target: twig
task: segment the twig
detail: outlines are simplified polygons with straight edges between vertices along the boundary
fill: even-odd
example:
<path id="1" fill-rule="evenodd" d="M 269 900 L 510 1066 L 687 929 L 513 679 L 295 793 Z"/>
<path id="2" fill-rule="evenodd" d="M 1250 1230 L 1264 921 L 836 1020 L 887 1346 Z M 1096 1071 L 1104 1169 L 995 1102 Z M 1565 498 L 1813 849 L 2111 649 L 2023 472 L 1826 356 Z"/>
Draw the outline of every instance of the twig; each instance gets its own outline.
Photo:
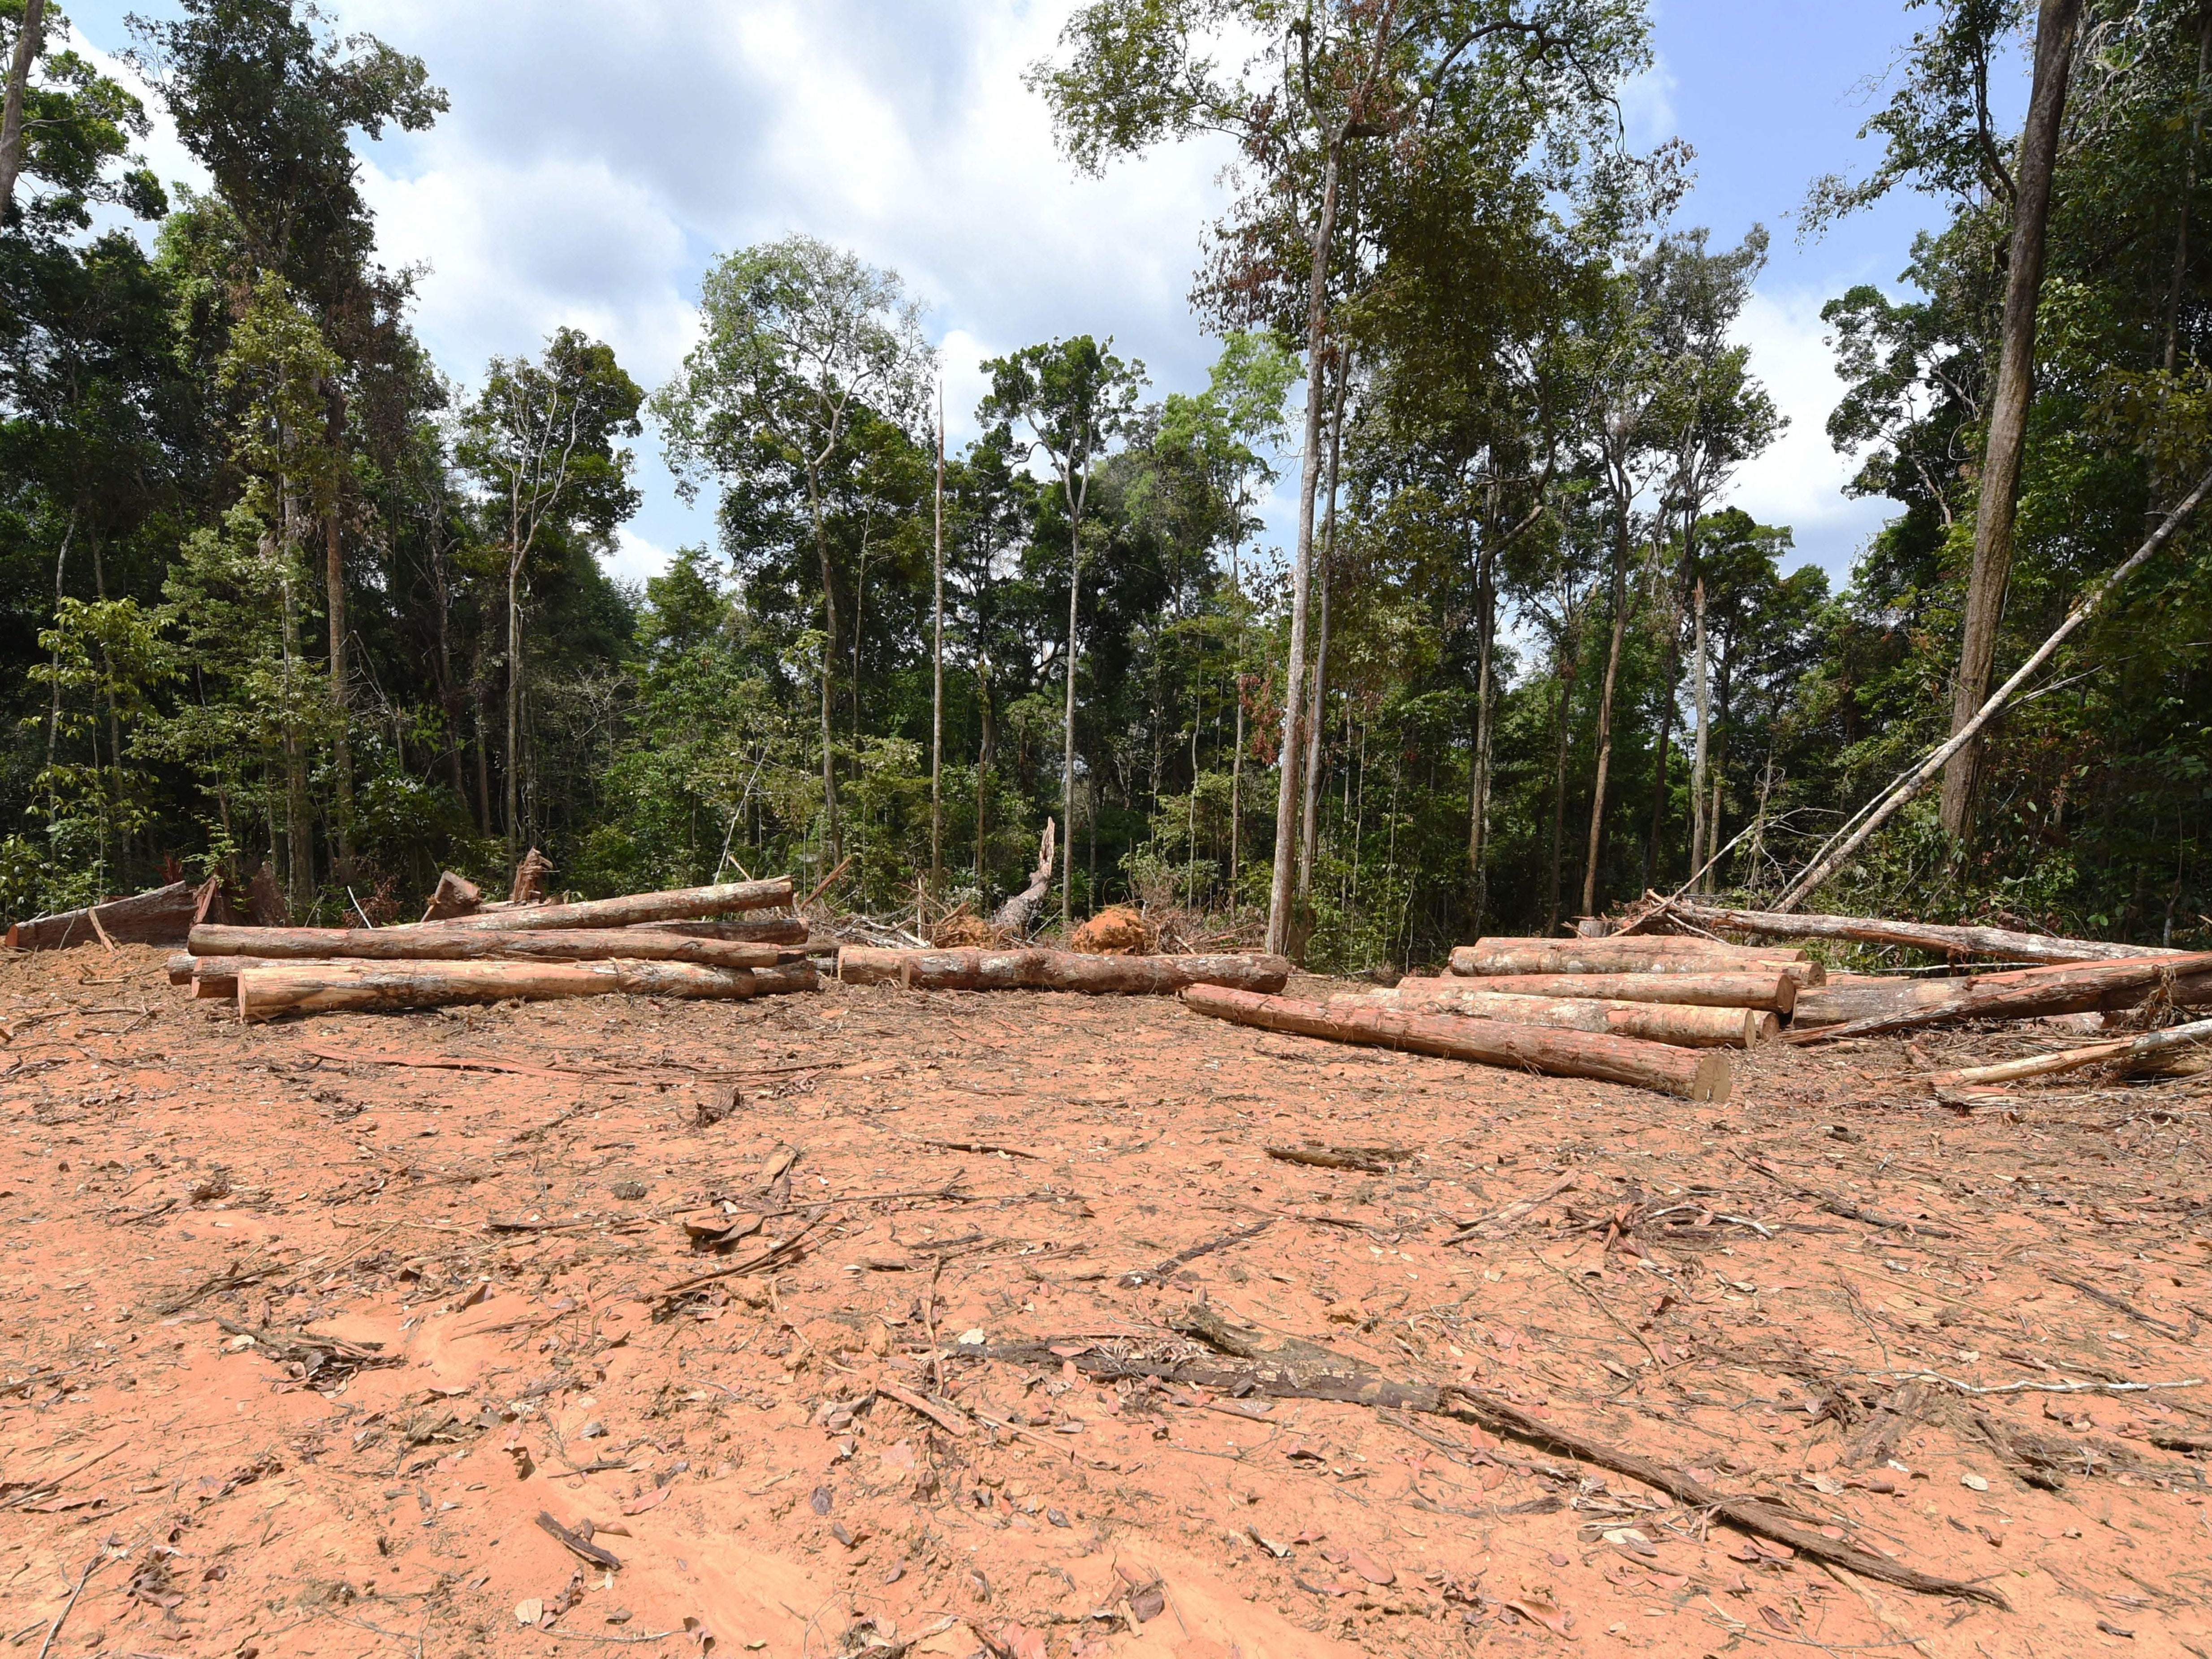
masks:
<path id="1" fill-rule="evenodd" d="M 1639 1345 L 1656 1364 L 1664 1369 L 1666 1363 L 1646 1340 L 1624 1321 L 1593 1291 L 1532 1249 L 1530 1254 L 1533 1258 L 1558 1274 L 1566 1282 L 1589 1297 L 1609 1320 Z"/>
<path id="2" fill-rule="evenodd" d="M 1972 1385 L 1930 1370 L 1890 1370 L 1869 1373 L 1869 1377 L 1939 1383 L 1960 1394 L 1975 1396 L 1999 1395 L 2027 1392 L 2118 1395 L 2181 1389 L 2205 1386 L 2205 1378 L 2191 1378 L 2159 1382 L 2087 1382 L 2068 1379 L 2048 1382 L 2028 1380 L 1997 1385 Z"/>
<path id="3" fill-rule="evenodd" d="M 1577 1185 L 1576 1178 L 1570 1176 L 1559 1181 L 1544 1192 L 1506 1206 L 1489 1214 L 1461 1224 L 1459 1231 L 1442 1242 L 1448 1246 L 1463 1243 L 1473 1237 L 1481 1228 L 1518 1218 Z"/>
<path id="4" fill-rule="evenodd" d="M 46 1659 L 63 1625 L 74 1607 L 91 1575 L 106 1559 L 106 1552 L 103 1547 L 85 1566 L 69 1599 L 49 1628 L 36 1659 Z"/>
<path id="5" fill-rule="evenodd" d="M 934 1309 L 937 1289 L 946 1258 L 940 1253 L 934 1260 L 930 1281 L 923 1300 L 922 1308 L 926 1334 L 931 1349 L 933 1376 L 936 1393 L 941 1397 L 944 1394 L 943 1358 L 936 1334 Z"/>

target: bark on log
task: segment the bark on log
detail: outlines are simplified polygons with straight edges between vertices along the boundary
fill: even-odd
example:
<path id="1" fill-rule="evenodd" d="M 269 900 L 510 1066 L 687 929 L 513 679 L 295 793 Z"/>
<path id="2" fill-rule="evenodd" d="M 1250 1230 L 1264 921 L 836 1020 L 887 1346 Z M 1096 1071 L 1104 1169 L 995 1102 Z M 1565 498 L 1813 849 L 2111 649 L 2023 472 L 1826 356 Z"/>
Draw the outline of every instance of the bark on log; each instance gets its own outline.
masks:
<path id="1" fill-rule="evenodd" d="M 1728 1008 L 1749 1008 L 1787 1015 L 1796 1007 L 1799 993 L 1796 980 L 1778 968 L 1769 970 L 1655 975 L 1646 973 L 1456 976 L 1404 979 L 1396 987 L 1407 1006 L 1424 999 L 1445 999 L 1464 991 L 1539 997 L 1570 998 Z"/>
<path id="2" fill-rule="evenodd" d="M 1701 975 L 1771 971 L 1787 974 L 1801 988 L 1826 983 L 1826 970 L 1820 963 L 1800 960 L 1797 953 L 1716 951 L 1652 951 L 1643 947 L 1646 941 L 1632 939 L 1487 940 L 1452 951 L 1449 965 L 1452 975 L 1471 977 L 1572 974 L 1611 974 Z"/>
<path id="3" fill-rule="evenodd" d="M 2139 1064 L 2165 1064 L 2177 1059 L 2188 1059 L 2212 1050 L 2212 1020 L 2204 1020 L 2111 1042 L 2084 1046 L 2046 1054 L 1930 1075 L 1926 1081 L 1937 1090 L 1968 1085 L 2002 1084 L 2074 1071 L 2108 1062 L 2130 1069 Z"/>
<path id="4" fill-rule="evenodd" d="M 1800 1000 L 1796 1025 L 1784 1040 L 1800 1044 L 1881 1034 L 1969 1018 L 2015 1019 L 2068 1013 L 2113 1011 L 2135 1006 L 2163 984 L 2177 1006 L 2212 1003 L 2212 952 L 2175 957 L 2142 957 L 2115 963 L 2067 964 L 1959 979 L 1837 988 L 1848 1000 L 1833 1006 L 1849 1010 L 1836 1024 L 1826 992 L 1806 994 Z"/>
<path id="5" fill-rule="evenodd" d="M 1194 985 L 1232 986 L 1249 991 L 1279 992 L 1287 981 L 1291 964 L 1279 956 L 1099 957 L 1027 947 L 1002 951 L 971 947 L 944 950 L 899 950 L 846 945 L 838 955 L 838 978 L 854 984 L 896 983 L 914 989 L 949 990 L 1035 989 L 1077 991 L 1097 994 L 1169 994 Z"/>
<path id="6" fill-rule="evenodd" d="M 1911 921 L 1830 915 L 1803 915 L 1730 909 L 1677 900 L 1668 906 L 1667 914 L 1696 924 L 1767 939 L 1834 939 L 1929 951 L 2053 963 L 2119 960 L 2185 954 L 2179 951 L 2060 938 L 1990 927 L 1942 926 Z"/>
<path id="7" fill-rule="evenodd" d="M 807 922 L 794 915 L 773 916 L 737 916 L 703 921 L 651 921 L 629 924 L 635 927 L 690 938 L 766 944 L 805 945 L 809 939 Z"/>
<path id="8" fill-rule="evenodd" d="M 1687 933 L 1614 935 L 1568 939 L 1538 936 L 1502 936 L 1480 938 L 1471 946 L 1459 948 L 1483 952 L 1565 947 L 1579 949 L 1596 945 L 1624 954 L 1645 957 L 1688 956 L 1761 958 L 1795 961 L 1806 959 L 1803 950 L 1783 945 L 1743 945 Z"/>
<path id="9" fill-rule="evenodd" d="M 586 961 L 623 959 L 684 962 L 730 969 L 772 967 L 792 954 L 773 945 L 698 939 L 645 928 L 564 929 L 544 933 L 501 929 L 466 933 L 435 924 L 374 929 L 196 927 L 190 935 L 190 947 L 198 957 L 252 956 L 273 959 Z"/>
<path id="10" fill-rule="evenodd" d="M 1333 994 L 1327 1006 L 1333 1011 L 1368 1007 L 1608 1034 L 1688 1048 L 1752 1048 L 1778 1035 L 1780 1023 L 1775 1015 L 1742 1006 L 1727 1007 L 1495 994 L 1476 983 L 1440 993 L 1379 990 Z"/>
<path id="11" fill-rule="evenodd" d="M 407 1008 L 519 1000 L 546 1000 L 619 994 L 690 999 L 743 1000 L 766 994 L 815 990 L 819 983 L 811 963 L 756 969 L 711 968 L 678 963 L 617 961 L 575 963 L 447 962 L 395 963 L 276 963 L 240 969 L 237 975 L 237 1000 L 241 1018 L 252 1022 L 286 1013 Z"/>
<path id="12" fill-rule="evenodd" d="M 199 893 L 191 884 L 179 882 L 138 894 L 15 924 L 7 928 L 5 948 L 28 951 L 51 950 L 96 943 L 100 935 L 92 924 L 92 913 L 96 910 L 100 928 L 112 942 L 174 946 L 183 943 L 193 923 L 200 902 Z"/>
<path id="13" fill-rule="evenodd" d="M 572 903 L 527 905 L 431 924 L 450 931 L 542 930 L 625 927 L 638 923 L 681 920 L 789 905 L 794 894 L 789 877 L 772 879 L 635 895 Z"/>
<path id="14" fill-rule="evenodd" d="M 1692 1051 L 1625 1037 L 1441 1016 L 1425 1016 L 1383 1008 L 1338 1011 L 1319 1004 L 1218 987 L 1194 986 L 1182 994 L 1185 1004 L 1194 1012 L 1240 1024 L 1333 1041 L 1395 1048 L 1547 1075 L 1594 1079 L 1639 1087 L 1698 1102 L 1726 1102 L 1732 1076 L 1729 1063 L 1718 1051 Z"/>

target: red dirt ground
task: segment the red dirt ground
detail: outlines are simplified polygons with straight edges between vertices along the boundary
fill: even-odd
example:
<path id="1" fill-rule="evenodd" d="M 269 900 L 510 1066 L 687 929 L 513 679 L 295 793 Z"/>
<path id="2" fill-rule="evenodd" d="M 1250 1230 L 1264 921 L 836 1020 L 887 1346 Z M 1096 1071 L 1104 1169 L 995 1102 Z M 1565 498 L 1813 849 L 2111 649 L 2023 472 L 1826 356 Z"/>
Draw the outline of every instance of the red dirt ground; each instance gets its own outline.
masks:
<path id="1" fill-rule="evenodd" d="M 1749 1056 L 1726 1107 L 1265 1035 L 1193 1017 L 1172 1001 L 844 989 L 735 1006 L 599 1000 L 400 1017 L 321 1017 L 252 1028 L 163 981 L 159 952 L 81 951 L 0 963 L 0 1243 L 10 1265 L 0 1364 L 0 1651 L 76 1656 L 884 1655 L 1658 1654 L 2211 1655 L 2212 1213 L 2205 1200 L 2207 1081 L 2021 1090 L 2014 1107 L 1960 1116 L 1909 1086 L 1919 1066 L 2060 1044 L 2057 1033 L 1948 1036 Z M 2011 1610 L 1891 1588 L 1764 1547 L 1633 1480 L 1445 1417 L 1088 1379 L 1074 1358 L 1198 1354 L 1164 1323 L 1200 1301 L 1231 1322 L 1313 1342 L 1401 1382 L 1465 1382 L 1919 1570 L 1999 1589 Z M 1270 1158 L 1306 1144 L 1403 1150 L 1370 1173 Z M 716 1254 L 686 1237 L 717 1218 L 760 1228 Z M 756 1260 L 782 1243 L 777 1261 L 662 1298 L 680 1280 Z M 371 1063 L 377 1055 L 504 1062 L 507 1072 Z M 541 1511 L 620 1565 L 592 1564 L 537 1522 Z M 1057 1343 L 1065 1359 L 976 1355 Z"/>

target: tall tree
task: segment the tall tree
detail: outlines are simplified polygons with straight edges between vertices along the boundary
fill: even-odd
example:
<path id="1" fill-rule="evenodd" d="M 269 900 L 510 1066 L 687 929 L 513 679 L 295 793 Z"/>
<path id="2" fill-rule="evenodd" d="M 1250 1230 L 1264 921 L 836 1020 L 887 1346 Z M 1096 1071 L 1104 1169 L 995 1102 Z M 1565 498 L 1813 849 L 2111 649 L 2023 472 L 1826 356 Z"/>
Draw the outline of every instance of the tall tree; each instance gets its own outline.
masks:
<path id="1" fill-rule="evenodd" d="M 1323 367 L 1334 335 L 1333 288 L 1346 177 L 1367 148 L 1472 142 L 1500 99 L 1552 108 L 1563 127 L 1607 100 L 1608 88 L 1646 58 L 1642 8 L 1626 0 L 1465 0 L 1417 8 L 1397 0 L 1325 0 L 1298 9 L 1269 0 L 1091 0 L 1063 29 L 1067 63 L 1038 65 L 1030 77 L 1052 105 L 1062 143 L 1079 165 L 1097 173 L 1111 159 L 1196 132 L 1224 133 L 1238 143 L 1252 186 L 1223 240 L 1220 284 L 1231 291 L 1296 291 L 1289 313 L 1304 347 L 1308 392 L 1291 585 L 1284 724 L 1267 948 L 1284 949 L 1290 925 L 1316 508 L 1322 463 Z"/>
<path id="2" fill-rule="evenodd" d="M 1060 484 L 1069 538 L 1067 628 L 1064 659 L 1061 920 L 1064 931 L 1072 928 L 1076 686 L 1085 514 L 1094 471 L 1106 448 L 1126 428 L 1145 379 L 1142 363 L 1124 362 L 1086 335 L 1030 347 L 984 364 L 993 384 L 978 412 L 987 422 L 1024 425 L 1030 434 L 1031 448 L 1044 452 Z"/>
<path id="3" fill-rule="evenodd" d="M 522 834 L 523 714 L 526 674 L 525 616 L 530 563 L 550 541 L 580 535 L 605 542 L 635 509 L 640 497 L 629 480 L 634 458 L 620 440 L 638 435 L 642 392 L 617 362 L 611 348 L 567 327 L 550 336 L 540 361 L 494 358 L 483 391 L 463 412 L 456 458 L 483 489 L 484 515 L 502 550 L 506 647 L 504 832 L 511 851 L 518 850 Z"/>
<path id="4" fill-rule="evenodd" d="M 668 456 L 687 492 L 708 476 L 754 495 L 801 493 L 818 567 L 824 634 L 820 667 L 820 732 L 825 869 L 840 852 L 833 717 L 833 680 L 840 635 L 829 521 L 832 491 L 858 465 L 848 441 L 856 414 L 866 407 L 908 428 L 916 427 L 934 356 L 921 337 L 921 307 L 906 298 L 900 277 L 810 236 L 798 235 L 725 255 L 708 270 L 702 288 L 702 340 L 687 355 L 681 373 L 653 396 L 652 409 L 666 435 Z"/>
<path id="5" fill-rule="evenodd" d="M 0 222 L 13 213 L 15 183 L 22 169 L 25 150 L 25 104 L 32 66 L 43 46 L 45 0 L 24 0 L 9 63 L 3 99 L 0 99 Z"/>

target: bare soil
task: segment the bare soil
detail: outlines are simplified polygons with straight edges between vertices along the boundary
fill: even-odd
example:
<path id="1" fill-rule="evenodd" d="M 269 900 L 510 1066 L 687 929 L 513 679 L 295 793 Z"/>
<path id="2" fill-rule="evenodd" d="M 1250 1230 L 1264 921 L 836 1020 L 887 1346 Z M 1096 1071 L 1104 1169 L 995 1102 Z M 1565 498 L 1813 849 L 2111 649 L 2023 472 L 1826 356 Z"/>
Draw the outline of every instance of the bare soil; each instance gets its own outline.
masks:
<path id="1" fill-rule="evenodd" d="M 320 1017 L 253 1028 L 164 982 L 156 951 L 76 951 L 0 963 L 0 1652 L 80 1656 L 541 1655 L 993 1656 L 1646 1653 L 2212 1654 L 2209 1079 L 2132 1087 L 2077 1078 L 1963 1116 L 1911 1086 L 1914 1071 L 2067 1042 L 2058 1031 L 1961 1034 L 1748 1056 L 1726 1107 L 1265 1035 L 1193 1017 L 1172 1000 L 842 989 L 737 1005 L 600 1000 L 398 1017 Z M 1898 1589 L 1765 1546 L 1619 1474 L 1446 1417 L 1088 1375 L 1100 1360 L 1235 1364 L 1175 1334 L 1194 1307 L 1405 1382 L 1465 1382 L 1905 1565 L 1997 1589 L 2009 1608 Z M 1344 1154 L 1339 1168 L 1271 1157 L 1270 1147 Z"/>

